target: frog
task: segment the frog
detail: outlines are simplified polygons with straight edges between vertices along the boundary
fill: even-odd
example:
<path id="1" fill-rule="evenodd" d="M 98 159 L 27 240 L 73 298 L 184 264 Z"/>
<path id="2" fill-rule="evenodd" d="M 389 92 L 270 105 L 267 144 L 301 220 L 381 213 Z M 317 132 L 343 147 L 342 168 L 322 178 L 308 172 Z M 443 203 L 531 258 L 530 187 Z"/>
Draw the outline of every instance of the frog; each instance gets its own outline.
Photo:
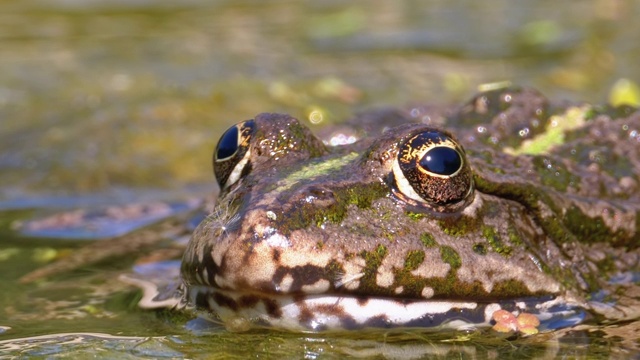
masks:
<path id="1" fill-rule="evenodd" d="M 244 331 L 261 327 L 306 332 L 379 328 L 465 329 L 491 326 L 500 312 L 534 317 L 539 330 L 562 328 L 593 319 L 626 320 L 640 317 L 640 307 L 634 296 L 620 297 L 637 279 L 640 257 L 640 112 L 629 106 L 595 106 L 579 103 L 552 103 L 536 90 L 524 86 L 485 90 L 458 107 L 416 106 L 402 110 L 386 108 L 358 114 L 328 140 L 321 140 L 302 122 L 288 114 L 262 113 L 230 127 L 220 138 L 213 154 L 213 170 L 221 191 L 212 212 L 195 229 L 183 255 L 180 271 L 182 305 L 198 308 L 200 316 L 222 323 L 230 331 Z M 335 139 L 355 139 L 333 146 L 329 145 Z"/>
<path id="2" fill-rule="evenodd" d="M 533 334 L 589 322 L 634 320 L 640 316 L 640 305 L 636 298 L 640 259 L 640 112 L 632 107 L 550 101 L 534 88 L 508 86 L 482 91 L 460 106 L 415 105 L 400 109 L 382 108 L 359 113 L 343 123 L 314 132 L 306 124 L 287 114 L 263 113 L 232 126 L 220 137 L 211 161 L 220 192 L 206 216 L 194 230 L 170 218 L 163 231 L 171 237 L 189 240 L 171 248 L 183 254 L 181 260 L 141 262 L 119 279 L 143 289 L 141 308 L 193 309 L 200 317 L 223 325 L 231 332 L 262 328 L 308 332 L 372 329 L 463 329 L 484 328 Z M 98 259 L 144 247 L 159 237 L 153 227 L 114 239 L 110 245 L 98 243 L 79 251 L 75 261 L 59 262 L 22 278 L 31 281 L 60 268 L 79 267 L 87 258 Z M 35 222 L 37 231 L 53 223 L 60 227 L 61 220 Z M 186 210 L 202 209 L 202 202 L 193 202 Z M 77 213 L 72 224 L 85 223 Z"/>

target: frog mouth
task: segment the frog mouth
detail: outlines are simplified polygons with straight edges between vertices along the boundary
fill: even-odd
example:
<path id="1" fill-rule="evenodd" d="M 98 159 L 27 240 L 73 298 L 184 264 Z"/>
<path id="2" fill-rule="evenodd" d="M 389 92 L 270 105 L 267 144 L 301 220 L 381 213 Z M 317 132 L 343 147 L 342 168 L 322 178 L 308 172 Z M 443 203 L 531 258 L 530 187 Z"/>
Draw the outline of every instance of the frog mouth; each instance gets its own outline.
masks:
<path id="1" fill-rule="evenodd" d="M 367 329 L 412 328 L 440 330 L 466 330 L 476 328 L 489 327 L 497 323 L 492 319 L 497 310 L 505 310 L 515 315 L 524 313 L 533 315 L 540 320 L 539 330 L 547 330 L 568 327 L 584 321 L 587 313 L 584 308 L 561 296 L 548 296 L 536 298 L 527 298 L 488 302 L 433 300 L 417 300 L 336 295 L 302 295 L 251 293 L 224 290 L 207 286 L 191 286 L 187 292 L 187 301 L 204 310 L 203 315 L 210 320 L 223 323 L 229 331 L 245 331 L 255 328 L 274 328 L 284 330 L 310 332 Z"/>

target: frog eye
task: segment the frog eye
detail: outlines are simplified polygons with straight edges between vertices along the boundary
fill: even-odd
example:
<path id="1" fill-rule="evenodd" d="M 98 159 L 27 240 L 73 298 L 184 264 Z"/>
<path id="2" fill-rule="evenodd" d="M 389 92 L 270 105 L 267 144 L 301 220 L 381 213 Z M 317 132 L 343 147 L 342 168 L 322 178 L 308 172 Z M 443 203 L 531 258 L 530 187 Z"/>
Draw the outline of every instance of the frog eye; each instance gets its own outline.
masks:
<path id="1" fill-rule="evenodd" d="M 449 205 L 466 203 L 466 199 L 470 198 L 473 188 L 472 174 L 465 158 L 464 151 L 460 145 L 449 135 L 437 130 L 429 130 L 414 135 L 410 137 L 400 145 L 398 154 L 393 166 L 393 175 L 396 187 L 393 192 L 400 198 L 412 204 L 423 205 L 442 211 L 455 211 L 458 207 Z"/>
<path id="2" fill-rule="evenodd" d="M 253 120 L 249 120 L 239 123 L 231 127 L 220 137 L 213 156 L 213 169 L 218 183 L 221 189 L 225 189 L 238 181 L 242 175 L 247 173 L 250 168 L 249 160 L 250 154 L 250 141 L 255 129 L 255 124 Z"/>

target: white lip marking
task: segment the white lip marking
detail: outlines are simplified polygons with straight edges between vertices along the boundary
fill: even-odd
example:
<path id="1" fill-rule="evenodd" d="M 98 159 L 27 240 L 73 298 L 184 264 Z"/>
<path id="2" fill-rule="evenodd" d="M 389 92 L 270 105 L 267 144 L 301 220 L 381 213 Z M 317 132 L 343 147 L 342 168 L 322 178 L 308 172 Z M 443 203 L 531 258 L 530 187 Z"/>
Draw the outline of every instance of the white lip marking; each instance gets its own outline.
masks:
<path id="1" fill-rule="evenodd" d="M 261 300 L 250 306 L 241 306 L 233 309 L 224 304 L 219 304 L 214 300 L 216 293 L 238 302 L 246 293 L 242 292 L 222 290 L 204 286 L 193 286 L 188 290 L 187 297 L 192 304 L 198 296 L 205 295 L 211 311 L 227 326 L 233 327 L 240 320 L 247 324 L 246 330 L 257 322 L 278 328 L 300 331 L 361 328 L 371 326 L 377 327 L 420 326 L 453 329 L 484 327 L 490 327 L 493 314 L 504 306 L 499 303 L 481 304 L 474 302 L 440 301 L 425 300 L 408 302 L 382 298 L 371 298 L 364 301 L 361 298 L 335 295 L 306 295 L 302 296 L 265 294 L 259 295 Z M 515 303 L 518 307 L 526 306 L 519 311 L 528 311 L 543 319 L 554 317 L 554 313 L 545 309 L 561 304 L 567 304 L 571 307 L 562 313 L 575 313 L 577 306 L 582 308 L 586 305 L 563 297 L 558 297 L 545 303 L 535 305 L 535 310 L 521 301 Z M 278 309 L 280 314 L 275 316 L 266 309 L 267 301 Z M 475 315 L 485 315 L 478 320 Z M 472 317 L 466 317 L 467 310 Z M 514 301 L 505 303 L 513 305 Z"/>

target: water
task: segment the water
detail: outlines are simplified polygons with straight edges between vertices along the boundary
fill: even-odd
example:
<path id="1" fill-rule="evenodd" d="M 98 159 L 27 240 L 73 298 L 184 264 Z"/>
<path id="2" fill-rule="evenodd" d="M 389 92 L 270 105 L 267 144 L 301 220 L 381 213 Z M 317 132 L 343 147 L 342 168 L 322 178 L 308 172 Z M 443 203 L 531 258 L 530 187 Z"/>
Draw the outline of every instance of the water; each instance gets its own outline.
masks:
<path id="1" fill-rule="evenodd" d="M 174 199 L 207 195 L 214 191 L 210 165 L 212 146 L 229 125 L 264 111 L 288 112 L 302 120 L 322 113 L 322 122 L 313 128 L 344 119 L 355 111 L 376 106 L 431 102 L 446 103 L 465 101 L 483 83 L 508 80 L 515 84 L 535 86 L 549 97 L 605 103 L 612 84 L 622 77 L 640 82 L 638 3 L 631 1 L 531 1 L 519 3 L 504 0 L 448 2 L 430 1 L 363 2 L 309 1 L 180 1 L 10 1 L 0 3 L 0 248 L 0 326 L 0 350 L 9 356 L 60 357 L 247 357 L 339 358 L 344 357 L 414 358 L 432 356 L 539 358 L 569 356 L 639 356 L 634 337 L 638 324 L 561 332 L 529 339 L 488 339 L 481 333 L 430 335 L 420 332 L 361 334 L 354 336 L 308 335 L 261 332 L 238 335 L 217 328 L 194 331 L 184 327 L 189 319 L 164 312 L 142 312 L 134 306 L 140 294 L 116 278 L 129 269 L 139 254 L 107 261 L 25 286 L 16 279 L 56 258 L 72 255 L 82 245 L 70 239 L 59 241 L 18 238 L 9 230 L 14 220 L 67 208 L 126 203 L 135 200 Z"/>

